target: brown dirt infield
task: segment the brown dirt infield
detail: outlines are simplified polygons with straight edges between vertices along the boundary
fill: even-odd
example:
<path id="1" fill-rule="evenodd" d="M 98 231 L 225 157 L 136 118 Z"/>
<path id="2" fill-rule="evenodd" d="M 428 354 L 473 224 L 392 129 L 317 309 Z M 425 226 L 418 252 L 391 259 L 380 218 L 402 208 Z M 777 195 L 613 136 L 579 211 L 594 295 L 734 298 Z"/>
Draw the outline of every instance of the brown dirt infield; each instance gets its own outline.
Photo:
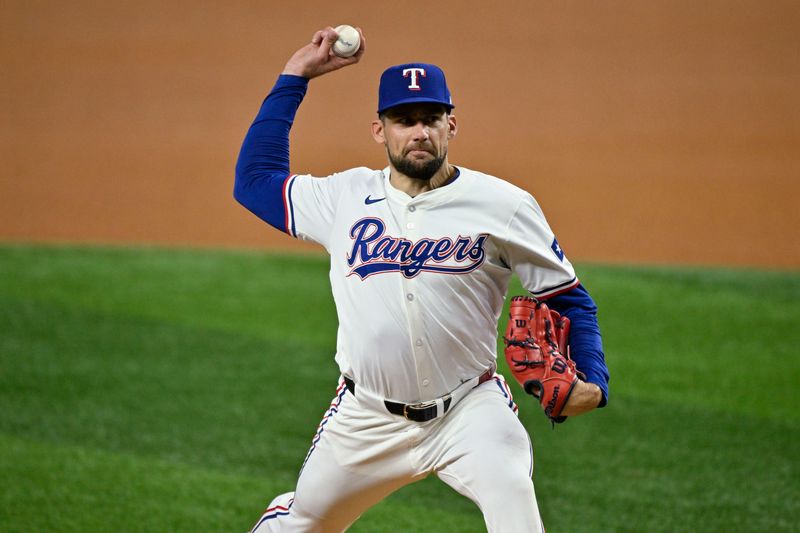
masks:
<path id="1" fill-rule="evenodd" d="M 293 130 L 293 171 L 322 175 L 353 166 L 383 167 L 385 155 L 369 136 L 378 76 L 387 65 L 410 61 L 436 62 L 448 72 L 461 130 L 451 146 L 452 162 L 501 176 L 530 190 L 538 198 L 571 259 L 611 262 L 716 264 L 800 268 L 798 189 L 800 169 L 800 2 L 759 0 L 560 2 L 435 2 L 415 10 L 396 2 L 187 2 L 126 1 L 105 3 L 10 0 L 0 5 L 0 117 L 0 241 L 76 241 L 289 248 L 305 247 L 266 227 L 235 204 L 231 195 L 234 163 L 244 131 L 288 56 L 320 26 L 350 23 L 364 27 L 369 48 L 361 65 L 314 81 Z"/>

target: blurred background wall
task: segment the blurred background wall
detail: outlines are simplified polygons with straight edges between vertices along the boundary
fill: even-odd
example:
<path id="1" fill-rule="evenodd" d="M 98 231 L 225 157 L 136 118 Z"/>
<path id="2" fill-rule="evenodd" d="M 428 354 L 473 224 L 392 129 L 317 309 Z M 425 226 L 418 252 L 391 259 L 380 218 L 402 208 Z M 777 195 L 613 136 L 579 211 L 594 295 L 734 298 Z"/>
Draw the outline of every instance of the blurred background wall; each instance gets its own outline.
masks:
<path id="1" fill-rule="evenodd" d="M 288 57 L 323 26 L 347 23 L 363 27 L 369 48 L 361 64 L 313 81 L 292 133 L 292 171 L 320 175 L 355 166 L 385 167 L 385 153 L 370 137 L 379 74 L 389 65 L 416 60 L 439 63 L 447 72 L 461 129 L 450 150 L 452 162 L 500 176 L 529 190 L 537 197 L 571 259 L 608 262 L 714 264 L 800 268 L 798 185 L 800 174 L 800 2 L 789 0 L 512 1 L 371 2 L 227 1 L 69 1 L 3 0 L 0 13 L 0 241 L 110 242 L 202 246 L 309 248 L 262 224 L 232 200 L 233 169 L 243 134 Z"/>

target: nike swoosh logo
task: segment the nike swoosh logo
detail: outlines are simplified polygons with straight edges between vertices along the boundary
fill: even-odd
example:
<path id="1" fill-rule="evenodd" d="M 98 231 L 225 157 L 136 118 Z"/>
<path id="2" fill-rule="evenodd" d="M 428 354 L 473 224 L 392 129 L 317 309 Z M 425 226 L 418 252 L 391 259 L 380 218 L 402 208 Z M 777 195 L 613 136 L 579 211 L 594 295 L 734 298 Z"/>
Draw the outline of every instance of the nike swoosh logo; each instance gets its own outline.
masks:
<path id="1" fill-rule="evenodd" d="M 372 204 L 385 200 L 385 196 L 384 198 L 372 199 L 369 197 L 372 195 L 368 195 L 365 200 L 365 204 L 368 205 Z"/>

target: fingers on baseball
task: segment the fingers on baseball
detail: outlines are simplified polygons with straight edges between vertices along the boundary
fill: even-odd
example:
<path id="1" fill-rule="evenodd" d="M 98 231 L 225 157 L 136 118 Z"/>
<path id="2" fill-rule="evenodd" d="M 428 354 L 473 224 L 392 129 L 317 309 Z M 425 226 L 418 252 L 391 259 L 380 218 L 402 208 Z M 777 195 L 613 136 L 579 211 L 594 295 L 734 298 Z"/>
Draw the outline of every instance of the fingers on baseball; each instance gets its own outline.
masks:
<path id="1" fill-rule="evenodd" d="M 338 38 L 338 35 L 332 27 L 327 27 L 317 33 L 320 33 L 317 44 L 319 47 L 319 52 L 320 56 L 332 55 L 332 51 L 331 48 Z"/>
<path id="2" fill-rule="evenodd" d="M 317 51 L 318 57 L 326 62 L 332 62 L 331 65 L 335 68 L 357 63 L 363 55 L 365 50 L 365 39 L 362 30 L 358 27 L 355 28 L 359 32 L 360 38 L 360 43 L 359 50 L 352 56 L 345 58 L 340 57 L 335 54 L 332 49 L 339 36 L 334 28 L 329 26 L 314 33 L 312 37 L 311 44 L 317 47 Z"/>
<path id="3" fill-rule="evenodd" d="M 340 62 L 344 66 L 354 64 L 358 62 L 364 54 L 365 48 L 365 42 L 363 34 L 360 28 L 355 28 L 359 32 L 360 38 L 360 43 L 359 48 L 356 53 L 351 56 L 347 57 L 342 57 L 338 56 L 334 53 L 332 49 L 333 43 L 331 43 L 331 47 L 330 54 L 335 57 L 335 60 Z M 335 43 L 336 40 L 332 41 Z"/>
<path id="4" fill-rule="evenodd" d="M 365 38 L 363 32 L 360 27 L 355 27 L 358 32 L 360 36 L 360 46 L 358 50 L 354 56 L 352 57 L 356 57 L 356 62 L 364 52 L 365 51 L 366 43 Z"/>
<path id="5" fill-rule="evenodd" d="M 337 40 L 339 36 L 335 29 L 329 26 L 323 30 L 323 35 L 325 43 L 329 47 L 333 45 Z"/>

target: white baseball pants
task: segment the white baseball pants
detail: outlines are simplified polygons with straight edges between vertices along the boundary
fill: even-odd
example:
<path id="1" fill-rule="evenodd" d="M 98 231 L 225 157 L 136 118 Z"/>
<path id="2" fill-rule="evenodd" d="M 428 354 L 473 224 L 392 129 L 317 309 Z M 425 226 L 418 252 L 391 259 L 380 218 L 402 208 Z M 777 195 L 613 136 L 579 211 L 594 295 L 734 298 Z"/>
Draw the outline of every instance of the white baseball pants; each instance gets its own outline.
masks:
<path id="1" fill-rule="evenodd" d="M 355 396 L 346 389 L 342 379 L 330 408 L 323 419 L 302 468 L 295 491 L 276 497 L 254 527 L 252 533 L 282 532 L 297 533 L 328 533 L 345 531 L 366 510 L 399 488 L 434 473 L 443 481 L 478 505 L 482 511 L 488 532 L 511 533 L 526 533 L 543 531 L 531 477 L 533 466 L 532 447 L 527 432 L 516 416 L 516 407 L 503 377 L 497 375 L 474 389 L 445 415 L 427 422 L 419 423 L 359 403 L 357 386 Z"/>

